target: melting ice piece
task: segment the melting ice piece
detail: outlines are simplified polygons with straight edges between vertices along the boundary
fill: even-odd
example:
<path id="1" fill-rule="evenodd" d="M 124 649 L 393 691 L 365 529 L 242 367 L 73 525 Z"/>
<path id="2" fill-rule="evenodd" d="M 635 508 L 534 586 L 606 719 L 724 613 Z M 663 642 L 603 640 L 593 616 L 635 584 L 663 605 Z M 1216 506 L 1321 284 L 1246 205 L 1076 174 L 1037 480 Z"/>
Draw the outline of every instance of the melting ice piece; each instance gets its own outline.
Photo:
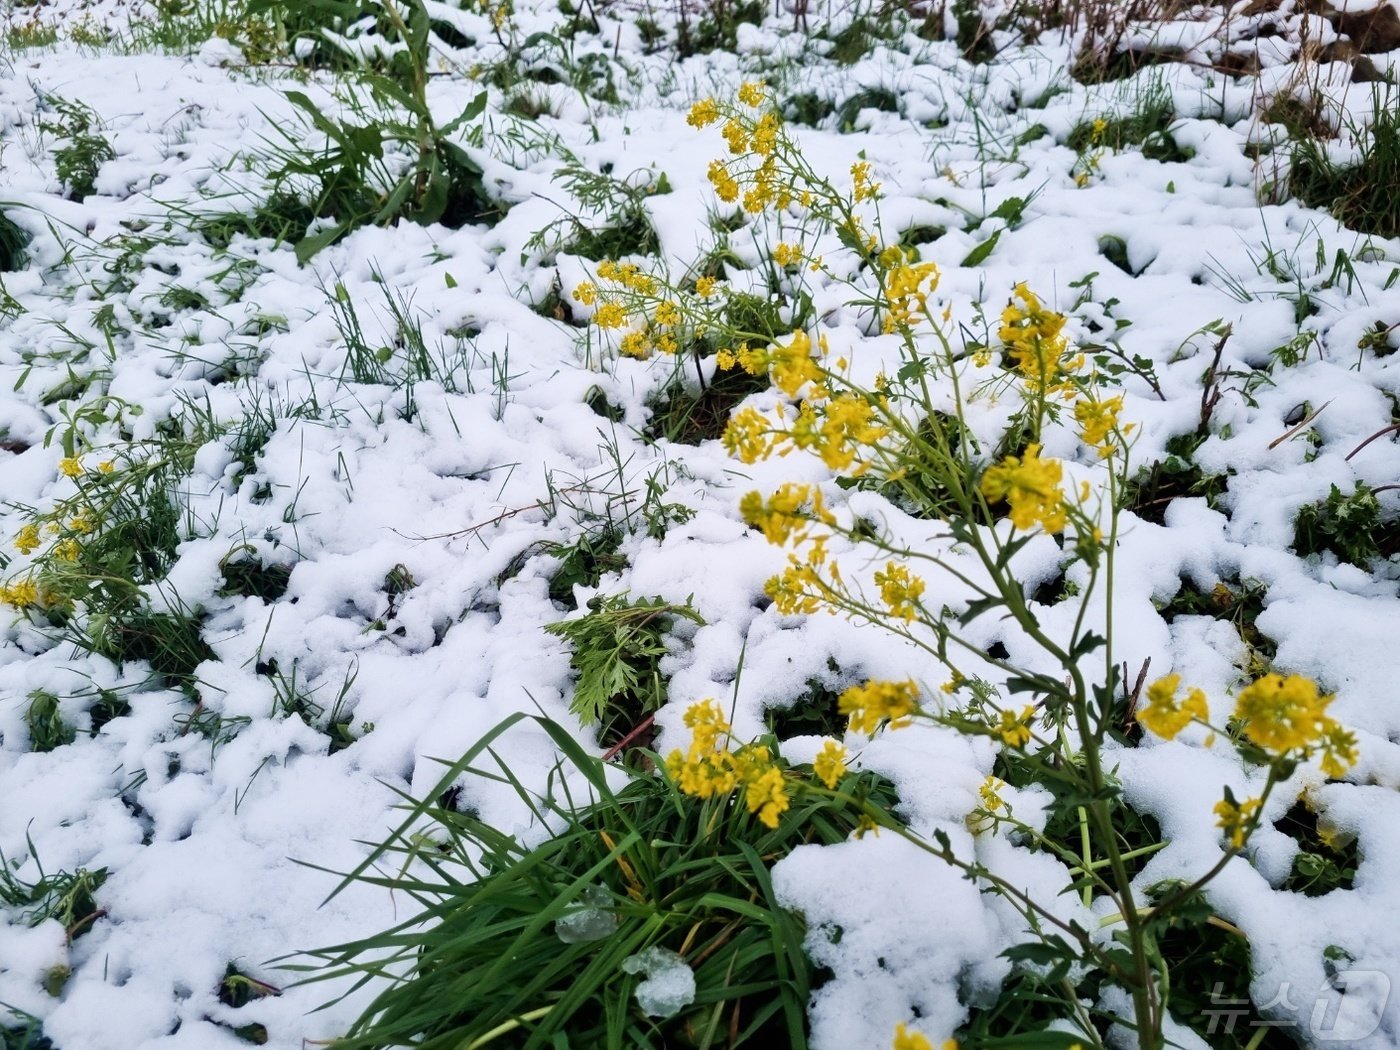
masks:
<path id="1" fill-rule="evenodd" d="M 605 939 L 617 929 L 617 916 L 610 908 L 612 902 L 610 894 L 604 886 L 589 886 L 581 892 L 576 902 L 556 920 L 555 931 L 560 940 L 568 944 L 583 943 Z"/>
<path id="2" fill-rule="evenodd" d="M 646 977 L 636 988 L 635 993 L 639 1006 L 649 1016 L 665 1019 L 673 1016 L 694 1000 L 696 991 L 694 972 L 681 956 L 657 945 L 624 959 L 620 969 L 629 974 L 645 973 Z"/>

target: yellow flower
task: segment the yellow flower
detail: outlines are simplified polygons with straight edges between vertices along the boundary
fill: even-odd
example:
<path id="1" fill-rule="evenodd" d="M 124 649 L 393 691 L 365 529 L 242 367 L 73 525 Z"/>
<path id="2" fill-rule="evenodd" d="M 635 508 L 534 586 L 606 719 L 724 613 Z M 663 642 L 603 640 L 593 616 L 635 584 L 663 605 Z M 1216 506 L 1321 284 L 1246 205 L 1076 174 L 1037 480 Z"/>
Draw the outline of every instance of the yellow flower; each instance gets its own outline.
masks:
<path id="1" fill-rule="evenodd" d="M 1007 785 L 1004 781 L 994 776 L 987 776 L 978 791 L 982 807 L 990 813 L 999 811 L 1006 806 L 999 792 Z"/>
<path id="2" fill-rule="evenodd" d="M 890 561 L 884 570 L 875 572 L 874 580 L 891 615 L 909 622 L 915 618 L 918 602 L 925 589 L 924 580 L 910 572 L 908 568 Z"/>
<path id="3" fill-rule="evenodd" d="M 893 1050 L 934 1050 L 928 1038 L 917 1031 L 909 1029 L 902 1023 L 897 1026 L 894 1038 Z"/>
<path id="4" fill-rule="evenodd" d="M 847 752 L 845 747 L 836 741 L 827 739 L 813 761 L 814 775 L 829 789 L 834 790 L 837 784 L 846 772 L 846 762 Z"/>
<path id="5" fill-rule="evenodd" d="M 747 129 L 740 121 L 731 118 L 723 127 L 722 134 L 732 154 L 739 155 L 747 151 L 749 144 L 749 137 Z"/>
<path id="6" fill-rule="evenodd" d="M 1038 523 L 1049 533 L 1062 532 L 1067 520 L 1063 491 L 1059 486 L 1062 476 L 1062 464 L 1056 460 L 1040 460 L 1039 455 L 1040 445 L 1028 445 L 1024 457 L 1009 456 L 1000 463 L 989 468 L 983 476 L 980 487 L 984 498 L 993 503 L 1005 499 L 1010 503 L 1010 519 L 1016 528 L 1026 530 Z"/>
<path id="7" fill-rule="evenodd" d="M 69 531 L 79 534 L 87 534 L 93 531 L 93 522 L 85 510 L 71 518 L 68 523 Z"/>
<path id="8" fill-rule="evenodd" d="M 1062 332 L 1067 320 L 1064 315 L 1045 309 L 1036 295 L 1023 283 L 1018 283 L 1012 292 L 1022 305 L 1009 304 L 1003 311 L 999 337 L 1014 360 L 1017 368 L 1025 377 L 1044 387 L 1063 369 L 1062 360 L 1069 342 Z"/>
<path id="9" fill-rule="evenodd" d="M 619 351 L 622 355 L 638 359 L 645 359 L 649 354 L 650 347 L 645 334 L 639 331 L 634 331 L 626 334 L 619 343 Z"/>
<path id="10" fill-rule="evenodd" d="M 1104 134 L 1108 126 L 1108 122 L 1102 118 L 1097 118 L 1092 122 L 1091 129 L 1091 141 L 1096 144 L 1101 141 Z"/>
<path id="11" fill-rule="evenodd" d="M 811 354 L 812 344 L 809 336 L 801 330 L 794 330 L 791 341 L 786 345 L 773 343 L 768 352 L 770 372 L 773 384 L 789 396 L 795 396 L 800 388 L 807 382 L 819 382 L 821 378 L 821 367 Z"/>
<path id="12" fill-rule="evenodd" d="M 779 613 L 785 615 L 809 615 L 822 609 L 832 588 L 822 579 L 818 570 L 824 567 L 827 560 L 826 536 L 818 536 L 808 545 L 805 561 L 795 555 L 790 555 L 788 565 L 782 573 L 769 579 L 765 585 L 765 592 L 772 600 Z M 839 582 L 839 573 L 834 564 L 829 567 L 831 577 Z"/>
<path id="13" fill-rule="evenodd" d="M 1238 849 L 1243 846 L 1249 832 L 1250 826 L 1261 806 L 1261 798 L 1251 798 L 1242 803 L 1237 804 L 1227 799 L 1222 800 L 1214 806 L 1214 812 L 1219 818 L 1217 826 L 1225 831 L 1233 848 Z"/>
<path id="14" fill-rule="evenodd" d="M 627 318 L 625 309 L 619 303 L 606 303 L 599 307 L 593 317 L 593 321 L 596 326 L 604 329 L 619 328 L 626 324 Z"/>
<path id="15" fill-rule="evenodd" d="M 780 242 L 775 247 L 772 254 L 775 261 L 780 266 L 785 267 L 795 265 L 802 259 L 803 250 L 801 245 Z"/>
<path id="16" fill-rule="evenodd" d="M 1031 724 L 1035 716 L 1034 706 L 1026 705 L 1019 716 L 1007 708 L 999 712 L 998 724 L 993 727 L 995 733 L 1010 747 L 1020 749 L 1026 746 L 1032 738 Z"/>
<path id="17" fill-rule="evenodd" d="M 39 547 L 41 543 L 40 529 L 37 522 L 30 522 L 21 528 L 14 541 L 15 548 L 22 554 L 28 554 Z"/>
<path id="18" fill-rule="evenodd" d="M 760 762 L 749 768 L 745 783 L 745 805 L 751 814 L 757 814 L 759 822 L 770 828 L 778 828 L 780 814 L 789 808 L 790 800 L 786 792 L 783 774 L 777 765 L 764 765 Z M 766 758 L 766 748 L 756 748 L 762 752 Z"/>
<path id="19" fill-rule="evenodd" d="M 665 300 L 657 305 L 653 318 L 655 323 L 667 326 L 675 326 L 681 322 L 682 316 L 679 306 L 675 301 Z"/>
<path id="20" fill-rule="evenodd" d="M 687 117 L 687 123 L 696 128 L 703 128 L 717 121 L 719 117 L 718 103 L 712 98 L 707 97 L 696 102 L 691 108 Z"/>
<path id="21" fill-rule="evenodd" d="M 32 578 L 26 578 L 4 585 L 0 585 L 0 601 L 13 607 L 22 610 L 38 604 L 39 600 L 38 588 Z"/>
<path id="22" fill-rule="evenodd" d="M 1327 731 L 1330 720 L 1324 714 L 1333 697 L 1319 694 L 1316 682 L 1302 676 L 1292 675 L 1286 678 L 1276 673 L 1270 673 L 1240 691 L 1236 699 L 1235 715 L 1249 740 L 1265 750 L 1279 755 L 1294 749 L 1305 749 L 1319 740 Z"/>
<path id="23" fill-rule="evenodd" d="M 764 115 L 754 126 L 750 144 L 754 153 L 761 156 L 769 157 L 775 152 L 780 129 L 780 124 L 776 115 L 771 112 Z"/>
<path id="24" fill-rule="evenodd" d="M 58 542 L 53 549 L 54 556 L 61 561 L 76 561 L 81 552 L 81 547 L 75 539 L 68 538 Z"/>
<path id="25" fill-rule="evenodd" d="M 707 298 L 714 294 L 716 283 L 716 279 L 709 276 L 702 276 L 696 279 L 695 286 L 695 294 L 702 298 Z"/>
<path id="26" fill-rule="evenodd" d="M 727 203 L 732 203 L 739 199 L 739 184 L 730 173 L 724 162 L 720 160 L 710 162 L 707 172 L 707 176 L 720 200 Z"/>
<path id="27" fill-rule="evenodd" d="M 79 458 L 73 457 L 66 457 L 60 460 L 59 467 L 59 471 L 64 475 L 71 478 L 77 477 L 82 475 L 83 469 Z"/>
<path id="28" fill-rule="evenodd" d="M 1345 729 L 1333 720 L 1328 717 L 1321 746 L 1323 751 L 1320 766 L 1325 775 L 1334 778 L 1341 778 L 1359 759 L 1355 734 Z"/>
<path id="29" fill-rule="evenodd" d="M 108 460 L 98 463 L 98 471 L 103 474 L 110 474 L 114 472 L 115 468 L 113 461 Z"/>
<path id="30" fill-rule="evenodd" d="M 889 301 L 889 312 L 884 321 L 885 333 L 892 333 L 900 327 L 906 327 L 918 321 L 916 313 L 926 318 L 931 317 L 926 298 L 937 288 L 941 273 L 935 263 L 930 262 L 910 265 L 899 265 L 888 271 L 883 278 L 886 296 Z"/>
<path id="31" fill-rule="evenodd" d="M 1080 424 L 1082 440 L 1088 445 L 1097 449 L 1101 457 L 1107 457 L 1117 449 L 1109 439 L 1118 427 L 1117 417 L 1123 403 L 1122 394 L 1112 398 L 1100 401 L 1087 399 L 1079 401 L 1074 408 L 1076 421 Z M 1121 430 L 1125 434 L 1131 430 L 1131 424 Z"/>
<path id="32" fill-rule="evenodd" d="M 1169 674 L 1151 684 L 1147 690 L 1147 703 L 1139 708 L 1136 714 L 1138 721 L 1153 733 L 1167 740 L 1171 740 L 1183 729 L 1193 721 L 1206 721 L 1209 716 L 1207 701 L 1204 692 L 1197 688 L 1190 689 L 1184 699 L 1178 703 L 1176 695 L 1180 682 L 1180 674 Z"/>
<path id="33" fill-rule="evenodd" d="M 875 198 L 878 194 L 881 187 L 880 183 L 870 181 L 871 164 L 867 161 L 862 160 L 853 164 L 850 170 L 853 181 L 853 199 L 858 202 Z"/>
<path id="34" fill-rule="evenodd" d="M 816 486 L 794 483 L 785 483 L 766 500 L 758 491 L 749 492 L 740 501 L 740 513 L 747 524 L 760 528 L 769 542 L 778 545 L 805 540 L 810 532 L 809 526 L 814 520 L 834 525 L 834 516 L 825 509 L 820 491 Z"/>
<path id="35" fill-rule="evenodd" d="M 580 303 L 584 305 L 592 305 L 596 302 L 597 296 L 597 290 L 595 285 L 590 282 L 582 282 L 573 290 L 573 297 Z"/>
<path id="36" fill-rule="evenodd" d="M 861 394 L 850 393 L 837 396 L 818 409 L 809 402 L 803 404 L 790 430 L 790 439 L 797 448 L 815 450 L 827 466 L 836 471 L 844 471 L 856 461 L 858 448 L 874 446 L 890 432 L 875 421 L 875 407 Z M 862 473 L 868 464 L 862 464 L 855 473 Z"/>
<path id="37" fill-rule="evenodd" d="M 738 100 L 745 105 L 756 108 L 764 104 L 766 98 L 764 90 L 766 84 L 762 81 L 750 81 L 741 85 L 737 94 Z"/>
<path id="38" fill-rule="evenodd" d="M 722 445 L 728 453 L 746 464 L 751 464 L 767 458 L 773 450 L 774 442 L 770 421 L 755 409 L 750 407 L 742 409 L 732 417 L 721 438 Z"/>
<path id="39" fill-rule="evenodd" d="M 902 682 L 872 681 L 846 689 L 838 700 L 838 711 L 848 717 L 850 730 L 872 736 L 883 722 L 888 722 L 890 729 L 901 729 L 911 724 L 913 715 L 918 709 L 918 688 L 912 680 Z"/>

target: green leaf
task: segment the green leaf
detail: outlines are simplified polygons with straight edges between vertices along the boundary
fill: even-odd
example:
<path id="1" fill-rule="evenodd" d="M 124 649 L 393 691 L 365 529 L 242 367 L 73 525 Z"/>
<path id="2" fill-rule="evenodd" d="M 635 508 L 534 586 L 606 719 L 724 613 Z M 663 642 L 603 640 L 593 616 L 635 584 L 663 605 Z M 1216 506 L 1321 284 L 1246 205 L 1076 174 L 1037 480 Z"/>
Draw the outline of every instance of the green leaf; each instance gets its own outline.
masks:
<path id="1" fill-rule="evenodd" d="M 997 230 L 988 240 L 975 247 L 962 261 L 961 265 L 965 267 L 977 266 L 987 259 L 995 249 L 1003 230 Z"/>

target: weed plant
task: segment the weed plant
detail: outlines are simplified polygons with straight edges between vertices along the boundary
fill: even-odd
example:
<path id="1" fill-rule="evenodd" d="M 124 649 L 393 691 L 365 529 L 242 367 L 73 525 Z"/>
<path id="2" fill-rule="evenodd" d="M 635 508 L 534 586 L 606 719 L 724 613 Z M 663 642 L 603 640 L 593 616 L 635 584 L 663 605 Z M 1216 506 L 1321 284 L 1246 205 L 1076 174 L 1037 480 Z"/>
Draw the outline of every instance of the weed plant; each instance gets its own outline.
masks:
<path id="1" fill-rule="evenodd" d="M 115 158 L 115 151 L 106 137 L 96 132 L 97 114 L 89 107 L 81 103 L 56 96 L 46 96 L 45 105 L 55 115 L 39 119 L 39 129 L 60 141 L 52 150 L 57 177 L 72 200 L 81 201 L 94 192 L 96 178 L 102 164 Z"/>
<path id="2" fill-rule="evenodd" d="M 701 626 L 705 621 L 690 606 L 667 603 L 658 598 L 631 601 L 626 594 L 590 598 L 587 612 L 580 617 L 546 625 L 546 631 L 571 643 L 573 650 L 571 662 L 578 676 L 570 709 L 585 726 L 598 726 L 601 740 L 614 744 L 666 701 L 666 691 L 659 664 L 669 652 L 665 638 L 679 618 Z"/>
<path id="3" fill-rule="evenodd" d="M 1199 1024 L 1186 992 L 1202 960 L 1193 952 L 1212 917 L 1200 893 L 1249 843 L 1266 799 L 1301 761 L 1319 760 L 1328 776 L 1341 776 L 1356 761 L 1356 737 L 1325 714 L 1330 699 L 1305 677 L 1267 673 L 1238 692 L 1230 731 L 1212 721 L 1208 698 L 1171 673 L 1151 684 L 1142 703 L 1127 698 L 1113 653 L 1111 598 L 1118 519 L 1127 487 L 1131 425 L 1120 421 L 1124 396 L 1067 340 L 1066 321 L 1023 284 L 1015 287 L 996 331 L 998 346 L 954 344 L 946 332 L 950 310 L 935 307 L 939 269 L 881 237 L 878 185 L 867 162 L 853 165 L 849 191 L 816 173 L 788 138 L 762 84 L 745 84 L 735 104 L 704 99 L 690 113 L 693 126 L 720 124 L 732 158 L 714 161 L 708 174 L 718 196 L 756 216 L 801 209 L 808 230 L 824 225 L 861 265 L 837 269 L 802 243 L 774 247 L 775 263 L 799 263 L 851 287 L 851 305 L 868 311 L 870 329 L 892 337 L 903 350 L 897 371 L 879 375 L 873 389 L 857 383 L 820 328 L 762 340 L 723 327 L 723 285 L 682 293 L 639 269 L 600 273 L 609 286 L 582 289 L 596 326 L 648 346 L 675 329 L 715 332 L 732 347 L 716 354 L 717 366 L 764 376 L 790 403 L 764 412 L 740 407 L 723 436 L 724 446 L 744 464 L 801 451 L 818 457 L 840 478 L 874 483 L 920 509 L 933 531 L 916 542 L 867 518 L 847 518 L 827 508 L 821 486 L 800 483 L 746 495 L 739 504 L 744 520 L 790 552 L 787 566 L 765 589 L 779 615 L 836 612 L 883 628 L 942 663 L 950 677 L 940 686 L 877 678 L 844 690 L 836 704 L 848 721 L 847 740 L 925 720 L 994 741 L 1001 757 L 968 821 L 976 835 L 1005 835 L 1065 862 L 1071 891 L 1087 904 L 1102 898 L 1113 917 L 1098 931 L 1061 916 L 974 860 L 958 855 L 945 835 L 922 841 L 879 813 L 870 816 L 1005 898 L 1023 914 L 1031 939 L 1007 953 L 1015 965 L 1008 995 L 1023 995 L 1027 974 L 1051 974 L 1035 1024 L 1058 1021 L 1066 1044 L 1105 1046 L 1108 1018 L 1084 1007 L 1109 985 L 1128 993 L 1132 1014 L 1115 1016 L 1147 1050 L 1161 1048 L 1166 1017 Z M 1227 792 L 1214 809 L 1224 840 L 1220 860 L 1193 884 L 1137 885 L 1135 872 L 1162 843 L 1158 828 L 1128 808 L 1106 762 L 1107 749 L 1131 744 L 1124 720 L 1170 740 L 1195 722 L 1236 743 L 1243 760 L 1267 773 L 1259 796 L 1241 800 Z M 816 784 L 785 780 L 762 744 L 734 742 L 711 701 L 689 709 L 692 745 L 668 757 L 668 773 L 697 798 L 739 790 L 766 823 L 812 792 L 838 792 L 846 774 L 847 746 L 834 738 L 823 745 Z M 1067 635 L 1046 633 L 1009 565 L 1018 552 L 1047 534 L 1079 565 L 1078 614 Z M 964 425 L 929 425 L 942 413 L 961 420 L 963 405 L 988 395 L 1020 405 L 999 441 L 978 440 Z M 968 636 L 968 625 L 989 614 L 1010 622 L 1052 670 L 1038 670 Z M 1070 426 L 1098 471 L 1071 487 L 1065 462 L 1042 457 L 1044 435 Z M 1005 783 L 1041 786 L 1054 797 L 1046 824 L 1021 819 L 1002 793 Z M 1087 604 L 1101 586 L 1109 589 L 1108 633 L 1092 625 Z M 1201 426 L 1209 426 L 1210 383 L 1206 385 Z M 1000 689 L 979 676 L 988 670 L 1003 679 Z M 859 555 L 859 574 L 841 552 Z M 1059 1040 L 1041 1026 L 1034 1037 Z"/>
<path id="4" fill-rule="evenodd" d="M 301 90 L 285 93 L 306 121 L 302 128 L 278 127 L 283 141 L 270 144 L 259 158 L 270 182 L 267 200 L 245 220 L 227 214 L 211 220 L 217 238 L 224 242 L 240 225 L 251 235 L 294 241 L 299 261 L 304 262 L 357 227 L 368 224 L 388 225 L 400 219 L 453 226 L 496 218 L 502 209 L 487 193 L 480 166 L 454 138 L 482 115 L 487 95 L 480 94 L 451 120 L 441 124 L 432 112 L 427 96 L 431 62 L 430 17 L 422 0 L 385 0 L 378 6 L 402 57 L 388 73 L 359 67 L 354 78 L 338 81 L 337 92 L 345 116 L 333 117 Z M 307 148 L 306 139 L 312 130 L 326 139 L 323 149 Z"/>
<path id="5" fill-rule="evenodd" d="M 799 844 L 843 842 L 860 824 L 864 806 L 895 804 L 882 783 L 869 775 L 851 778 L 847 795 L 805 797 L 771 825 L 722 797 L 696 799 L 668 776 L 628 771 L 620 789 L 609 765 L 584 751 L 559 725 L 533 719 L 556 743 L 563 759 L 543 797 L 533 794 L 506 772 L 473 768 L 518 715 L 492 731 L 449 769 L 423 803 L 407 798 L 409 816 L 336 891 L 354 882 L 393 888 L 421 906 L 421 913 L 379 936 L 309 952 L 312 981 L 351 976 L 360 985 L 389 969 L 400 974 L 335 1044 L 347 1050 L 405 1045 L 433 1048 L 487 1046 L 531 1050 L 549 1047 L 806 1047 L 805 1007 L 818 975 L 802 951 L 804 923 L 776 901 L 768 867 Z M 529 848 L 470 814 L 445 807 L 436 801 L 468 772 L 511 783 L 540 824 L 556 830 L 543 844 Z M 387 861 L 403 875 L 376 875 Z"/>

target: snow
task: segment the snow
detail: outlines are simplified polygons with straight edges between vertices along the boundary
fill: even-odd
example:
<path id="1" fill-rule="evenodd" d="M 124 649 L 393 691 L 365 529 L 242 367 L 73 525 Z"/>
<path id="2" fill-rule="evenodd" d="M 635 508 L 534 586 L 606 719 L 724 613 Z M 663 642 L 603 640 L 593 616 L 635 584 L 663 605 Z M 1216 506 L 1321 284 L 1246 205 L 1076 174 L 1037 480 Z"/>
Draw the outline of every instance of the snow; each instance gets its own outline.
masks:
<path id="1" fill-rule="evenodd" d="M 55 920 L 28 928 L 16 908 L 0 908 L 0 1002 L 35 1016 L 62 1050 L 170 1050 L 229 1042 L 216 1023 L 261 1021 L 280 1050 L 341 1033 L 372 997 L 372 987 L 312 1014 L 344 986 L 287 987 L 234 1013 L 215 994 L 230 962 L 278 987 L 289 982 L 272 959 L 377 932 L 404 918 L 387 892 L 358 885 L 323 899 L 399 819 L 399 792 L 427 793 L 451 761 L 512 712 L 544 713 L 597 743 L 571 716 L 569 653 L 542 627 L 569 615 L 549 598 L 550 544 L 574 540 L 601 514 L 638 520 L 647 477 L 695 514 L 657 539 L 636 530 L 596 591 L 692 602 L 706 622 L 673 638 L 658 749 L 685 739 L 684 707 L 704 697 L 733 698 L 736 735 L 755 736 L 815 678 L 834 690 L 869 676 L 943 683 L 945 667 L 873 628 L 830 616 L 782 617 L 761 594 L 786 557 L 741 523 L 737 500 L 752 488 L 814 481 L 838 514 L 868 516 L 915 543 L 946 544 L 873 493 L 841 490 L 815 457 L 739 465 L 714 440 L 693 447 L 645 440 L 646 400 L 666 384 L 672 362 L 621 360 L 530 305 L 591 275 L 591 262 L 526 246 L 534 232 L 577 207 L 553 177 L 566 150 L 591 169 L 667 175 L 673 192 L 645 199 L 670 273 L 683 274 L 708 248 L 706 164 L 722 147 L 684 124 L 688 103 L 773 71 L 784 97 L 810 91 L 837 104 L 872 86 L 894 91 L 901 112 L 861 111 L 854 132 L 794 127 L 806 158 L 837 181 L 862 151 L 884 185 L 884 227 L 948 226 L 920 251 L 944 268 L 938 302 L 972 328 L 976 301 L 994 318 L 1017 281 L 1069 312 L 1092 277 L 1073 335 L 1151 360 L 1151 378 L 1123 376 L 1134 464 L 1148 465 L 1201 421 L 1201 383 L 1219 338 L 1206 325 L 1231 326 L 1219 364 L 1222 396 L 1195 462 L 1229 478 L 1221 504 L 1178 498 L 1159 524 L 1124 513 L 1113 612 L 1119 662 L 1182 675 L 1222 711 L 1243 679 L 1244 643 L 1226 621 L 1160 612 L 1186 580 L 1205 593 L 1227 578 L 1267 587 L 1257 629 L 1277 644 L 1275 667 L 1314 677 L 1337 698 L 1330 712 L 1358 734 L 1361 762 L 1339 783 L 1301 767 L 1269 802 L 1275 820 L 1302 796 L 1361 846 L 1354 887 L 1313 898 L 1281 888 L 1298 845 L 1266 821 L 1249 859 L 1235 858 L 1207 892 L 1213 908 L 1251 940 L 1256 1004 L 1294 993 L 1275 1017 L 1311 1046 L 1346 1037 L 1359 1050 L 1400 1045 L 1400 926 L 1400 801 L 1400 587 L 1396 561 L 1361 568 L 1291 551 L 1295 513 L 1336 486 L 1395 484 L 1400 456 L 1392 434 L 1350 454 L 1394 419 L 1400 358 L 1357 347 L 1367 330 L 1400 321 L 1400 242 L 1358 235 L 1297 202 L 1259 203 L 1268 164 L 1245 151 L 1263 136 L 1255 106 L 1290 82 L 1300 14 L 1278 15 L 1279 37 L 1232 40 L 1260 58 L 1260 77 L 1231 80 L 1209 69 L 1221 39 L 1209 17 L 1128 39 L 1184 49 L 1196 63 L 1151 66 L 1125 81 L 1084 87 L 1067 76 L 1068 48 L 1049 37 L 974 68 L 949 43 L 908 39 L 842 68 L 775 22 L 741 28 L 738 51 L 683 60 L 645 54 L 630 20 L 609 21 L 579 46 L 606 59 L 617 42 L 620 105 L 601 104 L 561 85 L 536 85 L 553 113 L 534 125 L 506 115 L 493 88 L 483 166 L 514 207 L 497 227 L 361 229 L 299 268 L 289 247 L 236 240 L 248 286 L 235 296 L 226 256 L 164 222 L 171 204 L 207 213 L 262 187 L 238 159 L 296 124 L 289 86 L 334 106 L 328 82 L 246 67 L 231 43 L 212 39 L 187 56 L 82 50 L 69 43 L 12 54 L 0 90 L 6 214 L 33 235 L 30 268 L 2 279 L 24 312 L 0 322 L 0 438 L 28 447 L 0 454 L 0 535 L 7 545 L 29 515 L 73 491 L 57 471 L 64 420 L 45 393 L 65 380 L 76 339 L 87 339 L 135 441 L 194 404 L 231 423 L 258 406 L 274 425 L 246 478 L 227 435 L 199 447 L 185 488 L 191 529 L 152 605 L 203 609 L 199 714 L 230 727 L 221 744 L 191 727 L 189 699 L 14 617 L 0 622 L 0 849 L 18 877 L 106 867 L 99 917 L 70 946 Z M 998 953 L 1029 938 L 1013 908 L 888 831 L 833 846 L 801 846 L 772 870 L 779 898 L 807 919 L 809 957 L 834 973 L 810 1004 L 814 1048 L 881 1046 L 911 1017 L 938 1044 L 993 995 L 1010 966 Z M 903 819 L 1091 927 L 1103 918 L 1061 891 L 1070 878 L 1062 862 L 964 824 L 995 756 L 988 742 L 918 727 L 851 744 L 859 764 L 894 782 Z M 1170 844 L 1146 861 L 1137 885 L 1201 875 L 1222 853 L 1212 808 L 1227 785 L 1242 799 L 1261 782 L 1226 745 L 1194 730 L 1109 753 L 1130 805 L 1156 819 Z M 330 304 L 341 285 L 375 347 L 393 335 L 391 302 L 404 303 L 443 362 L 438 378 L 405 390 L 351 381 Z M 1080 121 L 1129 112 L 1143 92 L 1161 87 L 1175 103 L 1174 139 L 1194 156 L 1163 165 L 1131 149 L 1106 155 L 1086 189 L 1074 186 L 1067 135 Z M 117 151 L 82 204 L 65 201 L 38 121 L 49 94 L 91 105 Z M 833 284 L 813 289 L 833 346 L 868 380 L 896 356 Z M 527 840 L 545 835 L 511 786 L 468 775 L 458 805 Z M 664 1017 L 691 1000 L 695 977 L 681 959 L 637 957 L 642 1009 Z M 527 788 L 544 789 L 557 753 L 543 732 L 522 723 L 497 742 L 496 752 Z M 282 598 L 221 596 L 222 567 L 233 552 L 292 569 Z M 35 754 L 24 712 L 35 689 L 53 691 L 78 741 Z M 456 113 L 482 88 L 460 72 L 494 56 L 486 42 L 431 81 L 435 112 Z M 1314 71 L 1338 124 L 1368 116 L 1370 96 L 1342 65 Z M 1017 556 L 1027 594 L 1059 574 L 1063 553 L 1044 537 Z M 1276 364 L 1304 291 L 1317 309 L 1301 324 L 1318 342 L 1295 367 Z M 131 710 L 89 735 L 91 687 L 120 691 Z M 974 622 L 970 635 L 1030 662 L 1042 658 L 1001 624 Z M 568 942 L 608 935 L 586 902 L 553 931 Z M 267 668 L 274 663 L 323 714 L 285 711 Z M 1011 407 L 976 402 L 967 424 L 993 444 Z M 1021 224 L 966 225 L 1011 197 L 1032 198 Z M 112 290 L 114 260 L 140 229 L 157 238 Z M 522 34 L 555 27 L 551 3 L 516 4 Z M 1047 632 L 1067 636 L 1074 608 L 1036 606 Z M 1336 945 L 1354 975 L 1343 997 L 1322 953 Z M 95 312 L 106 304 L 125 327 L 110 356 Z M 489 40 L 484 16 L 436 4 L 468 33 Z M 171 283 L 205 296 L 208 309 L 162 305 Z M 390 607 L 383 580 L 401 565 L 416 584 Z M 354 742 L 332 752 L 327 713 L 336 704 Z M 595 385 L 624 413 L 614 424 L 584 404 Z M 745 229 L 732 240 L 739 256 L 757 261 L 768 242 Z M 976 268 L 956 264 L 1000 228 L 997 249 Z M 866 555 L 834 544 L 853 578 L 869 578 Z M 1007 789 L 1020 814 L 1033 822 L 1043 796 Z M 1130 274 L 1100 253 L 1103 236 L 1123 240 Z M 1319 413 L 1303 434 L 1280 442 L 1302 404 Z M 86 3 L 96 21 L 129 19 L 125 4 Z M 81 0 L 54 0 L 39 16 L 72 18 Z M 1066 472 L 1098 482 L 1103 467 L 1082 456 Z M 80 424 L 87 437 L 113 439 L 112 420 Z M 57 997 L 43 983 L 62 964 L 73 972 Z M 959 609 L 971 593 L 947 581 L 941 598 Z M 788 758 L 812 757 L 812 738 L 792 739 Z M 1100 631 L 1109 612 L 1101 594 L 1087 614 Z M 1357 277 L 1331 277 L 1340 251 Z M 1080 455 L 1064 436 L 1046 454 Z"/>

